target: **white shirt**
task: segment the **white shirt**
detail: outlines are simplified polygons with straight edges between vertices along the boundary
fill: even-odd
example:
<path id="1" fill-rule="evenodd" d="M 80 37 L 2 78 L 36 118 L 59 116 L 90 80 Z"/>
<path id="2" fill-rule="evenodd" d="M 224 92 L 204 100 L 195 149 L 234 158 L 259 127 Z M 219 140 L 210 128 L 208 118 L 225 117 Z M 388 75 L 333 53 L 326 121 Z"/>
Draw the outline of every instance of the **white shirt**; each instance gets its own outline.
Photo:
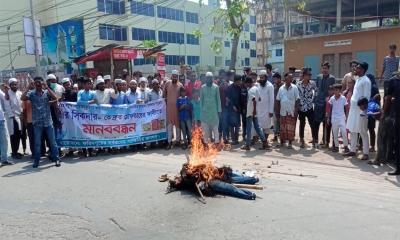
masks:
<path id="1" fill-rule="evenodd" d="M 96 90 L 95 95 L 95 99 L 97 104 L 110 104 L 110 100 L 113 95 L 115 95 L 115 93 L 114 89 L 104 89 L 104 91 Z"/>
<path id="2" fill-rule="evenodd" d="M 274 113 L 274 88 L 272 84 L 268 81 L 267 81 L 265 86 L 263 88 L 260 83 L 259 85 L 257 82 L 256 87 L 258 88 L 261 100 L 258 104 L 261 107 L 257 107 L 257 113 L 258 117 L 261 117 L 266 116 L 271 113 L 271 114 Z"/>
<path id="3" fill-rule="evenodd" d="M 350 107 L 349 114 L 346 127 L 351 132 L 359 133 L 363 131 L 363 129 L 361 129 L 361 125 L 360 123 L 361 119 L 360 115 L 361 111 L 357 104 L 359 99 L 363 97 L 370 99 L 371 91 L 371 83 L 370 79 L 366 76 L 365 75 L 357 79 L 354 87 L 353 94 L 350 101 Z"/>
<path id="4" fill-rule="evenodd" d="M 5 99 L 5 95 L 0 89 L 0 121 L 4 121 L 5 119 L 5 107 L 6 103 Z"/>
<path id="5" fill-rule="evenodd" d="M 289 88 L 286 87 L 286 83 L 280 87 L 277 95 L 276 100 L 280 101 L 280 114 L 281 116 L 285 116 L 289 115 L 294 116 L 294 113 L 296 101 L 300 99 L 298 89 L 293 83 Z"/>
<path id="6" fill-rule="evenodd" d="M 58 84 L 57 83 L 54 89 L 52 89 L 54 92 L 57 98 L 61 98 L 63 95 L 65 91 L 64 87 L 62 85 Z"/>
<path id="7" fill-rule="evenodd" d="M 21 115 L 22 111 L 22 102 L 21 100 L 22 92 L 18 91 L 18 90 L 15 92 L 10 89 L 8 91 L 9 99 L 10 100 L 6 101 L 9 105 L 9 109 L 12 110 L 7 113 L 8 117 L 18 117 Z"/>
<path id="8" fill-rule="evenodd" d="M 146 88 L 142 90 L 143 89 L 138 88 L 137 91 L 138 96 L 137 97 L 138 102 L 143 103 L 147 103 L 149 101 L 149 97 L 150 89 Z"/>
<path id="9" fill-rule="evenodd" d="M 257 87 L 255 85 L 248 90 L 247 113 L 246 117 L 250 117 L 253 116 L 254 107 L 253 102 L 253 100 L 255 100 L 258 108 L 260 100 L 261 100 L 259 91 Z"/>
<path id="10" fill-rule="evenodd" d="M 349 105 L 348 104 L 346 99 L 342 94 L 337 100 L 335 96 L 332 96 L 329 101 L 332 110 L 331 118 L 332 122 L 337 122 L 343 120 L 345 120 L 346 117 L 345 112 L 345 106 Z"/>

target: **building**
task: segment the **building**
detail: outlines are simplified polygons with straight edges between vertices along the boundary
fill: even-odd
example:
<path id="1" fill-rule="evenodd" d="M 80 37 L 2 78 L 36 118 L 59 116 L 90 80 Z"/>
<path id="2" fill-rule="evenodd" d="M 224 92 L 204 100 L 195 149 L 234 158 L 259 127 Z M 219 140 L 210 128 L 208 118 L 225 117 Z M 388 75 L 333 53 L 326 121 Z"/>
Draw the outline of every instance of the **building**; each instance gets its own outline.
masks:
<path id="1" fill-rule="evenodd" d="M 215 7 L 201 5 L 197 2 L 182 0 L 177 1 L 106 0 L 58 0 L 54 1 L 42 0 L 37 0 L 35 6 L 35 13 L 41 24 L 42 30 L 43 56 L 41 56 L 41 66 L 66 73 L 74 68 L 70 58 L 111 43 L 129 46 L 138 46 L 146 40 L 153 40 L 159 43 L 168 43 L 165 51 L 166 57 L 167 71 L 177 67 L 183 62 L 199 70 L 214 70 L 220 68 L 225 68 L 230 64 L 231 41 L 230 36 L 223 31 L 225 23 L 218 20 L 215 16 Z M 248 20 L 244 27 L 243 35 L 240 40 L 238 50 L 237 68 L 256 65 L 256 29 L 254 16 L 248 16 Z M 12 14 L 0 25 L 10 25 L 12 30 L 10 47 L 11 52 L 24 44 L 22 25 L 22 15 L 29 16 L 29 6 L 23 6 L 8 0 L 4 9 L 21 10 L 20 14 Z M 34 67 L 34 57 L 25 54 L 23 49 L 17 54 L 13 55 L 16 51 L 12 52 L 14 69 L 28 69 Z M 153 72 L 155 69 L 151 60 L 139 58 L 133 61 L 134 69 L 139 69 L 144 72 Z M 1 52 L 0 64 L 1 70 L 10 70 L 10 59 L 6 56 L 9 51 L 8 46 L 0 45 Z M 216 54 L 210 47 L 210 43 L 216 40 L 221 43 L 221 54 Z M 7 43 L 7 34 L 0 30 L 0 42 Z M 194 31 L 203 33 L 200 38 L 196 38 Z M 210 32 L 210 26 L 215 26 L 215 31 Z M 212 4 L 217 6 L 217 1 Z"/>
<path id="2" fill-rule="evenodd" d="M 306 8 L 304 13 L 320 19 L 319 27 L 316 28 L 307 35 L 290 37 L 285 40 L 285 70 L 290 66 L 303 67 L 310 67 L 314 76 L 319 73 L 320 66 L 321 62 L 327 61 L 331 63 L 331 72 L 338 78 L 342 78 L 349 70 L 349 64 L 352 59 L 355 59 L 369 63 L 369 73 L 373 74 L 377 77 L 381 76 L 383 59 L 388 53 L 388 48 L 389 44 L 394 43 L 400 46 L 400 28 L 399 24 L 400 14 L 400 1 L 386 0 L 366 0 L 361 4 L 357 4 L 356 0 L 349 0 L 323 1 L 311 0 L 307 2 Z"/>

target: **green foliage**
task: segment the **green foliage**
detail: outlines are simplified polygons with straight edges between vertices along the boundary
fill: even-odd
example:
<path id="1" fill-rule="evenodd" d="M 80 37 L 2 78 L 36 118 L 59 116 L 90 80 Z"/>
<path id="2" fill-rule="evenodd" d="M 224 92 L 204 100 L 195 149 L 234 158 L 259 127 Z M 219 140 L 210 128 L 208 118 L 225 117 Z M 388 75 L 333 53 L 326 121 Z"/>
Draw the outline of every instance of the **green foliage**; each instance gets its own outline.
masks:
<path id="1" fill-rule="evenodd" d="M 198 39 L 200 39 L 201 38 L 203 34 L 200 29 L 197 29 L 193 31 L 192 34 Z"/>
<path id="2" fill-rule="evenodd" d="M 158 45 L 157 41 L 153 40 L 144 40 L 141 44 L 143 47 L 148 48 L 153 48 L 157 46 Z"/>
<path id="3" fill-rule="evenodd" d="M 211 42 L 210 47 L 216 54 L 221 54 L 222 52 L 222 41 L 217 39 L 215 39 Z"/>

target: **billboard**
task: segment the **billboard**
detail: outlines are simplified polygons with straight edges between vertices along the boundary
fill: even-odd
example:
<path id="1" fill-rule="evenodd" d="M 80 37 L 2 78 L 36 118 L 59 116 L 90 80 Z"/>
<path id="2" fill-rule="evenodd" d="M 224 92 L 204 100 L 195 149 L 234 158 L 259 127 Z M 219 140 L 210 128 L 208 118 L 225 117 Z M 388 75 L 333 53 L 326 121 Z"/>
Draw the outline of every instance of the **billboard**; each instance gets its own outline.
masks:
<path id="1" fill-rule="evenodd" d="M 71 58 L 79 56 L 85 53 L 83 19 L 72 19 L 42 27 L 41 36 L 42 34 L 43 55 L 41 58 L 41 65 L 44 66 L 54 65 L 58 65 L 57 68 L 66 68 L 66 72 L 70 72 L 72 69 L 72 62 Z"/>

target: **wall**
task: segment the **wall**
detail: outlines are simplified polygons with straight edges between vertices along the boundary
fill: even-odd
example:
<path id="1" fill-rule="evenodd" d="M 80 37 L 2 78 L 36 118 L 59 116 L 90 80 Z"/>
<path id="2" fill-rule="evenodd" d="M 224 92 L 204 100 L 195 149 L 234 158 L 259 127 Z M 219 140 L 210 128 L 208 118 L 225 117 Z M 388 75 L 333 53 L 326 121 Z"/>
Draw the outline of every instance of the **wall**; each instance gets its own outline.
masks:
<path id="1" fill-rule="evenodd" d="M 341 53 L 352 53 L 352 57 L 355 59 L 358 57 L 366 58 L 361 60 L 367 61 L 376 66 L 370 66 L 370 72 L 379 77 L 382 70 L 382 63 L 383 59 L 388 53 L 388 44 L 395 43 L 400 46 L 400 27 L 394 27 L 392 28 L 383 28 L 365 31 L 356 32 L 315 37 L 295 38 L 289 39 L 285 41 L 285 70 L 290 66 L 295 66 L 299 68 L 303 67 L 305 64 L 305 60 L 313 63 L 313 75 L 319 71 L 319 66 L 315 64 L 318 59 L 322 61 L 324 54 L 334 54 L 334 60 L 336 63 L 334 75 L 340 78 L 344 76 L 339 76 L 339 58 Z M 341 40 L 351 40 L 351 45 L 325 47 L 324 43 L 328 41 L 338 41 Z M 371 59 L 375 55 L 375 59 Z"/>

